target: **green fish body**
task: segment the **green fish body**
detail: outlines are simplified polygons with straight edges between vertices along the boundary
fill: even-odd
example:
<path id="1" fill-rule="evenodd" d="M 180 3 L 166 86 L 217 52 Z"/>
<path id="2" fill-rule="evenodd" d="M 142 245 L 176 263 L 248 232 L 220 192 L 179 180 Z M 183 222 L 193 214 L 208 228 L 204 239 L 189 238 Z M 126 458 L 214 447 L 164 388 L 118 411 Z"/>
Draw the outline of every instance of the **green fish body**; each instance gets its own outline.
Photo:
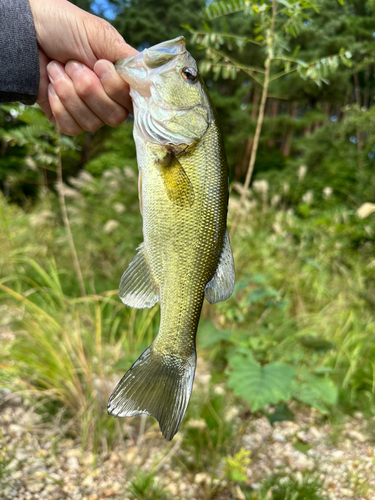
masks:
<path id="1" fill-rule="evenodd" d="M 211 303 L 225 300 L 232 294 L 234 285 L 234 265 L 226 225 L 228 193 L 228 172 L 223 143 L 212 104 L 197 69 L 195 61 L 186 50 L 184 37 L 180 37 L 145 50 L 137 55 L 117 63 L 117 70 L 129 84 L 134 105 L 134 133 L 140 177 L 139 185 L 144 241 L 122 277 L 119 292 L 121 300 L 128 306 L 138 308 L 151 307 L 160 300 L 161 319 L 159 333 L 152 344 L 133 365 L 118 384 L 109 400 L 108 411 L 111 415 L 122 417 L 146 413 L 156 418 L 165 437 L 170 440 L 179 429 L 191 395 L 196 363 L 195 338 L 204 297 Z"/>

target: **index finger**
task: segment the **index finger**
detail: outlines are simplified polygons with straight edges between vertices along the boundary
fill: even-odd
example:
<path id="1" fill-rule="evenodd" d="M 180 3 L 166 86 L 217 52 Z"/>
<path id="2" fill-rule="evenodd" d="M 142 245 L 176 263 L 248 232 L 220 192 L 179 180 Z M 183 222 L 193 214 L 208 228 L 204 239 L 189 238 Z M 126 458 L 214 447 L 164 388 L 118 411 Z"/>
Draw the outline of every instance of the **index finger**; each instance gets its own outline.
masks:
<path id="1" fill-rule="evenodd" d="M 129 86 L 117 72 L 113 64 L 109 61 L 102 59 L 96 62 L 93 69 L 100 81 L 105 91 L 110 98 L 127 109 L 129 113 L 133 114 L 133 108 L 131 99 L 129 95 Z"/>

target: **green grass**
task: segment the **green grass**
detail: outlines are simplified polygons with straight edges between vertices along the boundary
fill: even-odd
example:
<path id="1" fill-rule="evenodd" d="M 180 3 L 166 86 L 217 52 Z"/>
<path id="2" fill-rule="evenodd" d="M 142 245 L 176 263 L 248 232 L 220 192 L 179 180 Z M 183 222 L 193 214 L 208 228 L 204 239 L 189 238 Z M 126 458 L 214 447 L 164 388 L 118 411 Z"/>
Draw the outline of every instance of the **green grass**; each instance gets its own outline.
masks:
<path id="1" fill-rule="evenodd" d="M 11 460 L 5 456 L 5 452 L 1 450 L 0 455 L 0 490 L 4 488 L 8 484 L 9 480 L 10 472 L 8 468 L 9 463 L 10 464 Z"/>
<path id="2" fill-rule="evenodd" d="M 155 309 L 137 314 L 124 309 L 115 297 L 116 291 L 80 298 L 70 298 L 63 293 L 58 271 L 52 261 L 49 271 L 44 271 L 34 260 L 28 260 L 25 264 L 35 272 L 35 281 L 22 294 L 6 285 L 7 281 L 15 281 L 11 277 L 0 283 L 3 299 L 6 303 L 23 309 L 22 318 L 15 321 L 13 325 L 17 333 L 16 339 L 6 353 L 2 355 L 2 362 L 11 372 L 15 363 L 17 367 L 14 374 L 14 387 L 46 402 L 39 410 L 53 416 L 59 411 L 65 418 L 64 427 L 69 434 L 79 438 L 82 447 L 97 451 L 101 448 L 111 446 L 116 439 L 120 439 L 119 425 L 106 412 L 107 401 L 115 382 L 110 386 L 116 362 L 139 355 L 146 343 L 151 342 Z M 135 336 L 135 331 L 140 332 L 139 336 Z"/>
<path id="3" fill-rule="evenodd" d="M 224 394 L 216 394 L 212 391 L 204 392 L 196 390 L 193 394 L 188 408 L 185 420 L 186 424 L 184 430 L 184 449 L 178 460 L 188 470 L 192 473 L 197 473 L 203 471 L 207 472 L 212 478 L 216 477 L 218 469 L 221 465 L 221 457 L 229 453 L 234 435 L 236 429 L 234 425 L 226 420 L 225 415 L 234 399 Z"/>
<path id="4" fill-rule="evenodd" d="M 231 495 L 237 486 L 254 500 L 324 500 L 319 481 L 313 476 L 305 476 L 301 482 L 277 476 L 266 478 L 259 491 L 252 491 L 246 481 L 247 454 L 242 456 L 241 436 L 246 426 L 246 418 L 228 420 L 227 416 L 233 406 L 245 416 L 253 406 L 272 421 L 293 417 L 291 401 L 314 406 L 330 421 L 340 421 L 345 414 L 360 410 L 367 416 L 375 416 L 375 346 L 373 339 L 375 316 L 371 297 L 375 275 L 373 242 L 364 228 L 374 222 L 358 220 L 342 206 L 313 212 L 308 215 L 272 210 L 246 214 L 232 243 L 236 264 L 236 290 L 232 298 L 213 307 L 204 305 L 198 339 L 198 352 L 212 376 L 204 388 L 196 385 L 181 431 L 183 446 L 171 459 L 174 467 L 193 479 L 197 473 L 205 473 L 209 479 L 202 487 L 202 498 L 213 498 L 221 493 Z M 55 197 L 49 194 L 27 213 L 0 199 L 0 298 L 3 315 L 0 322 L 15 335 L 0 352 L 0 385 L 22 391 L 32 400 L 43 402 L 38 409 L 46 422 L 61 418 L 61 436 L 70 436 L 84 448 L 98 453 L 125 439 L 122 422 L 106 415 L 107 399 L 118 380 L 155 337 L 159 323 L 159 308 L 136 311 L 123 306 L 117 296 L 118 283 L 140 240 L 140 220 L 133 190 L 126 211 L 119 215 L 120 224 L 114 233 L 106 234 L 103 227 L 113 216 L 113 204 L 119 202 L 125 181 L 117 169 L 102 178 L 85 182 L 67 202 L 78 255 L 89 296 L 80 297 Z M 253 376 L 256 371 L 259 383 L 284 375 L 283 385 L 275 395 L 272 384 L 268 384 L 269 398 L 254 404 L 253 395 L 236 390 L 238 375 Z M 167 498 L 157 474 L 144 474 L 135 469 L 130 494 L 135 498 Z M 0 480 L 6 480 L 6 462 L 0 468 Z M 357 480 L 356 491 L 361 492 L 366 486 Z M 111 184 L 114 190 L 105 196 Z M 296 443 L 301 452 L 305 445 Z M 224 478 L 229 484 L 222 489 Z M 133 427 L 140 423 L 134 418 Z"/>
<path id="5" fill-rule="evenodd" d="M 141 471 L 136 475 L 134 479 L 130 481 L 129 493 L 131 494 L 131 498 L 135 500 L 167 500 L 170 498 L 168 494 L 164 488 L 159 485 L 154 473 L 146 473 Z"/>
<path id="6" fill-rule="evenodd" d="M 327 497 L 322 495 L 322 483 L 318 478 L 310 474 L 305 474 L 301 481 L 289 476 L 272 476 L 264 482 L 259 492 L 256 493 L 251 496 L 251 500 L 327 500 Z"/>
<path id="7" fill-rule="evenodd" d="M 358 408 L 370 415 L 375 414 L 374 383 L 374 346 L 372 335 L 375 325 L 375 314 L 370 302 L 363 298 L 375 277 L 373 252 L 374 242 L 364 238 L 363 220 L 351 219 L 345 227 L 345 238 L 340 218 L 345 209 L 338 207 L 323 214 L 319 213 L 307 220 L 288 213 L 270 211 L 250 221 L 251 232 L 243 230 L 238 232 L 234 241 L 237 275 L 237 295 L 218 306 L 220 322 L 217 327 L 236 333 L 239 343 L 250 348 L 260 363 L 283 362 L 294 366 L 299 370 L 302 365 L 311 372 L 327 377 L 334 382 L 339 392 L 339 404 L 348 411 Z M 263 290 L 268 292 L 268 296 L 258 293 L 258 300 L 254 301 L 254 294 Z M 358 241 L 358 233 L 363 234 L 363 247 Z M 278 224 L 277 232 L 271 230 L 276 220 Z M 217 322 L 217 316 L 212 315 L 213 322 Z M 275 296 L 270 298 L 270 290 Z M 215 351 L 210 356 L 215 358 Z"/>

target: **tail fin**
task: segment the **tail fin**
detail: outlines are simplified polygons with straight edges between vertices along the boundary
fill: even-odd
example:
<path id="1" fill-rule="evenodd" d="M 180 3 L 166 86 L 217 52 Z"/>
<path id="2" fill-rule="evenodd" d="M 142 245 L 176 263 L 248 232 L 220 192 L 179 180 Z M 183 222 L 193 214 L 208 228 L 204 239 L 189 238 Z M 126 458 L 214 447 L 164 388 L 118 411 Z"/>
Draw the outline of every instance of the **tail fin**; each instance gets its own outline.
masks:
<path id="1" fill-rule="evenodd" d="M 152 344 L 132 366 L 120 381 L 113 392 L 108 403 L 108 413 L 118 417 L 129 417 L 143 413 L 153 416 L 158 420 L 162 434 L 166 439 L 171 440 L 178 430 L 182 421 L 191 396 L 196 364 L 196 356 L 195 347 L 189 358 L 181 358 L 170 355 L 163 355 L 153 349 Z"/>

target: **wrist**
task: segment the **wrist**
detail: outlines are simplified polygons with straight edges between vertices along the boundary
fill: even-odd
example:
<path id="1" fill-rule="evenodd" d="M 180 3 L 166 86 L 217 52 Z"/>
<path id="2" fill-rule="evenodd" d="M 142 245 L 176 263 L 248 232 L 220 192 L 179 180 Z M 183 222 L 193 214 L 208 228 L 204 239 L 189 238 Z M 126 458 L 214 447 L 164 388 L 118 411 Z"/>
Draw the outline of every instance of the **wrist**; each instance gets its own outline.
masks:
<path id="1" fill-rule="evenodd" d="M 56 38 L 58 39 L 61 28 L 64 28 L 64 18 L 66 18 L 66 12 L 70 10 L 70 7 L 76 7 L 66 0 L 29 0 L 30 7 L 34 22 L 38 45 L 47 52 L 46 48 L 51 44 L 56 43 Z"/>

